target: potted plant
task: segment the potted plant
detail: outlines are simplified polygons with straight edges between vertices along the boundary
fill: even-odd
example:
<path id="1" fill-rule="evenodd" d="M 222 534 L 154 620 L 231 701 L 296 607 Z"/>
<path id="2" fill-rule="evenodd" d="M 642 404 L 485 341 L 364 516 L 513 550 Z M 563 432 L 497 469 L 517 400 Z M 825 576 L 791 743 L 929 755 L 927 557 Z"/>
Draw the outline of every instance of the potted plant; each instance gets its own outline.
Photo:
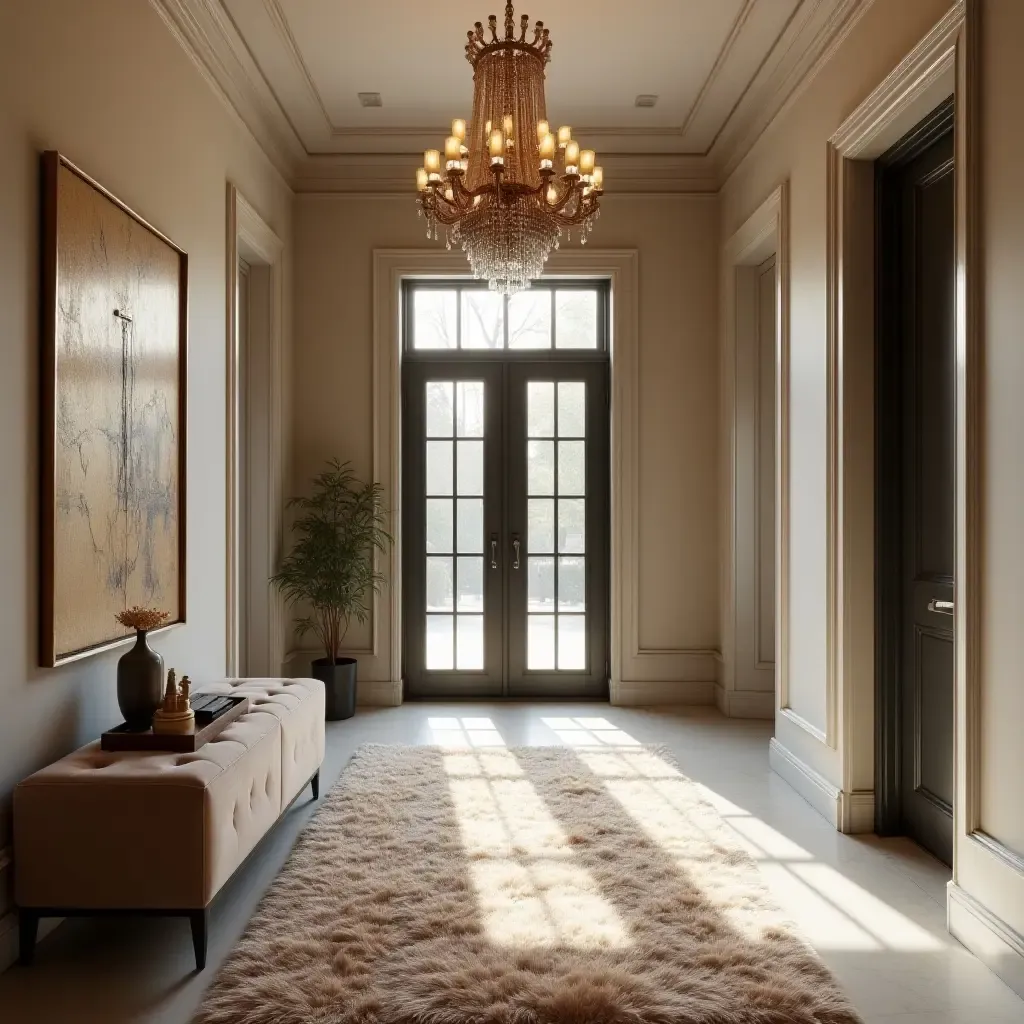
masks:
<path id="1" fill-rule="evenodd" d="M 349 718 L 355 713 L 357 659 L 340 657 L 341 646 L 352 621 L 363 623 L 369 617 L 371 597 L 381 590 L 387 580 L 375 567 L 377 552 L 385 553 L 393 540 L 385 528 L 388 513 L 383 504 L 380 484 L 360 482 L 348 464 L 335 459 L 314 479 L 310 495 L 291 499 L 287 505 L 298 512 L 292 526 L 296 540 L 271 582 L 279 588 L 286 602 L 308 613 L 294 620 L 298 637 L 313 632 L 319 641 L 325 655 L 312 661 L 312 675 L 326 683 L 326 719 L 333 720 Z"/>

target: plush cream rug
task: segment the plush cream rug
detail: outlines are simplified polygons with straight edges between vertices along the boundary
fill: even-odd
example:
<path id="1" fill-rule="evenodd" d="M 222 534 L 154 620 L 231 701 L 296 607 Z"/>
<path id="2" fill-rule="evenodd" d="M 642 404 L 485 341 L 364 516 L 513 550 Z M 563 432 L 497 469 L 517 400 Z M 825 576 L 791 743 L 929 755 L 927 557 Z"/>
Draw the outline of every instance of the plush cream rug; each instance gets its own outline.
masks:
<path id="1" fill-rule="evenodd" d="M 820 961 L 792 932 L 766 892 L 738 837 L 661 749 L 600 747 L 449 750 L 432 747 L 366 746 L 357 752 L 306 831 L 203 1001 L 196 1024 L 694 1024 L 854 1024 L 858 1018 Z"/>

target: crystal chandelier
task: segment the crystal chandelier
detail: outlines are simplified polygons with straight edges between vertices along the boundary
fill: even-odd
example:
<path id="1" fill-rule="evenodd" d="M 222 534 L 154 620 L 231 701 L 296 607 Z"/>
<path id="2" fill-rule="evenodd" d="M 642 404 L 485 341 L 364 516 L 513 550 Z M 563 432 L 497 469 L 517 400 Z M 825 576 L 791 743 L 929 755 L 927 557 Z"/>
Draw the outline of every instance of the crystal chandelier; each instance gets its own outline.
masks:
<path id="1" fill-rule="evenodd" d="M 581 150 L 568 125 L 552 133 L 546 116 L 545 71 L 552 45 L 548 29 L 538 20 L 528 42 L 529 17 L 523 14 L 516 37 L 513 3 L 506 3 L 503 39 L 499 38 L 496 15 L 489 16 L 487 34 L 480 21 L 467 34 L 466 56 L 474 70 L 473 112 L 470 123 L 455 118 L 442 155 L 439 150 L 427 150 L 416 176 L 420 213 L 427 218 L 427 237 L 438 238 L 438 223 L 445 226 L 448 249 L 459 243 L 466 253 L 475 278 L 487 279 L 492 290 L 508 295 L 529 287 L 530 281 L 540 276 L 551 250 L 558 247 L 563 230 L 570 240 L 574 228 L 583 244 L 599 214 L 599 198 L 603 192 L 603 172 L 592 150 Z"/>

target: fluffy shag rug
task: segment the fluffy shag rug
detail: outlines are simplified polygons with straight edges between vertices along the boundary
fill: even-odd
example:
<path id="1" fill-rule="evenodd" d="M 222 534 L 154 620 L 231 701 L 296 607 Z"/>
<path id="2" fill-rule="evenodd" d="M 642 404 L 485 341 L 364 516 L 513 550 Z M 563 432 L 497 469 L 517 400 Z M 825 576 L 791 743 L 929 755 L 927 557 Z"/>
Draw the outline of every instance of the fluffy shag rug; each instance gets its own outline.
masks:
<path id="1" fill-rule="evenodd" d="M 449 750 L 433 747 L 369 746 L 359 749 L 302 837 L 203 1001 L 195 1024 L 855 1024 L 859 1019 L 819 959 L 793 932 L 771 900 L 737 835 L 662 750 L 649 748 L 532 748 Z"/>

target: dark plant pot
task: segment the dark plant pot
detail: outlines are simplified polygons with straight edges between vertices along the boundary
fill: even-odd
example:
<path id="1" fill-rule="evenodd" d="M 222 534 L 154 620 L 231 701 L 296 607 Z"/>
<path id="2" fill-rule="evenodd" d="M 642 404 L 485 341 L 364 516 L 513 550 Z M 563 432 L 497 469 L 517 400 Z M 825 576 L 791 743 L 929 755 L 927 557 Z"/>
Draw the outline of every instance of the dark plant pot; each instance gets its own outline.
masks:
<path id="1" fill-rule="evenodd" d="M 133 730 L 145 730 L 151 726 L 154 713 L 161 704 L 164 679 L 164 661 L 161 655 L 148 646 L 146 631 L 138 631 L 135 645 L 119 659 L 117 669 L 117 697 L 119 708 L 129 728 Z"/>
<path id="2" fill-rule="evenodd" d="M 326 691 L 326 720 L 333 721 L 351 718 L 355 714 L 357 687 L 357 660 L 352 658 L 340 658 L 336 660 L 321 658 L 312 661 L 312 676 L 324 682 Z"/>

